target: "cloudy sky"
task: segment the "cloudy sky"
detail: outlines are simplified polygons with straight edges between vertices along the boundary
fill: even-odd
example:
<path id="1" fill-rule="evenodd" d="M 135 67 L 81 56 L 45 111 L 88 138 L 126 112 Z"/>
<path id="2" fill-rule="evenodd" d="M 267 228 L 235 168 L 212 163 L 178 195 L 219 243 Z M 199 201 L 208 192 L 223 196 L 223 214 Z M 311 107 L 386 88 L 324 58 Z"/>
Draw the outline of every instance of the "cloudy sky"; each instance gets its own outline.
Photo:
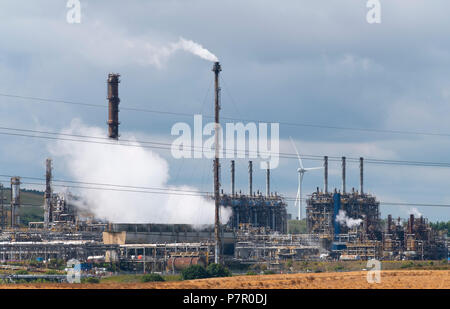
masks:
<path id="1" fill-rule="evenodd" d="M 120 95 L 122 107 L 211 115 L 213 103 L 211 63 L 186 52 L 167 53 L 167 47 L 182 37 L 197 42 L 215 54 L 222 62 L 222 116 L 280 123 L 281 152 L 293 153 L 288 137 L 295 139 L 300 152 L 306 154 L 439 162 L 449 162 L 450 136 L 385 133 L 283 125 L 288 122 L 328 126 L 450 134 L 450 73 L 450 36 L 449 2 L 442 0 L 425 1 L 381 0 L 381 24 L 369 24 L 366 20 L 366 0 L 219 1 L 179 0 L 120 1 L 81 0 L 81 24 L 68 24 L 66 0 L 29 1 L 19 0 L 2 0 L 0 6 L 0 127 L 61 132 L 76 118 L 88 125 L 106 128 L 106 109 L 15 98 L 6 95 L 13 95 L 65 100 L 106 106 L 106 77 L 109 72 L 121 73 Z M 365 188 L 383 202 L 450 204 L 450 168 L 366 164 Z M 43 177 L 45 160 L 50 154 L 48 140 L 2 134 L 9 131 L 0 128 L 1 151 L 0 156 L 0 174 Z M 122 137 L 133 136 L 143 140 L 172 141 L 171 128 L 178 121 L 192 123 L 193 118 L 123 110 L 120 115 Z M 173 159 L 168 151 L 156 150 L 169 161 L 169 184 L 187 184 L 209 192 L 212 188 L 211 160 Z M 296 160 L 282 159 L 278 168 L 272 171 L 272 189 L 287 196 L 295 196 L 297 187 Z M 419 211 L 432 220 L 450 220 L 450 208 L 417 207 Z M 305 175 L 304 192 L 310 192 L 323 183 L 320 171 Z M 237 188 L 247 191 L 246 161 L 241 159 L 237 164 Z M 411 206 L 381 206 L 382 215 L 408 216 Z M 330 187 L 340 187 L 339 162 L 330 162 Z M 352 162 L 347 169 L 348 187 L 358 187 L 358 166 Z M 53 172 L 58 179 L 71 179 L 56 158 Z M 225 192 L 229 190 L 229 162 L 222 164 L 222 180 Z M 255 170 L 255 187 L 264 190 L 264 171 Z M 319 161 L 304 161 L 307 166 L 322 165 Z"/>

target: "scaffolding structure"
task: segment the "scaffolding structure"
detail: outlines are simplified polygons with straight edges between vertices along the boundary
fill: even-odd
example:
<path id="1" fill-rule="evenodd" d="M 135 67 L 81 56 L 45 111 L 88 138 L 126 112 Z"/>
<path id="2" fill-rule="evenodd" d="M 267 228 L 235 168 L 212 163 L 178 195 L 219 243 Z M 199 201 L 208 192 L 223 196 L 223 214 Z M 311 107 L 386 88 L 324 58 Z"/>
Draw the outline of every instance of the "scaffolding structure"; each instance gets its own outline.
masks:
<path id="1" fill-rule="evenodd" d="M 228 228 L 234 229 L 238 229 L 243 225 L 250 224 L 254 227 L 264 227 L 280 233 L 287 233 L 287 215 L 286 204 L 283 198 L 277 195 L 265 196 L 258 192 L 258 193 L 251 196 L 239 194 L 232 195 L 222 194 L 221 197 L 221 206 L 232 208 L 232 214 L 227 224 Z"/>
<path id="2" fill-rule="evenodd" d="M 235 190 L 235 161 L 231 160 L 231 194 L 225 194 L 222 192 L 220 196 L 220 205 L 232 209 L 232 214 L 226 225 L 227 229 L 237 230 L 246 225 L 250 225 L 255 228 L 263 227 L 279 233 L 287 233 L 287 205 L 283 197 L 276 193 L 270 192 L 270 167 L 267 163 L 266 174 L 266 193 L 264 194 L 258 190 L 254 193 L 253 186 L 253 161 L 248 161 L 248 194 L 243 194 L 240 190 L 238 194 Z"/>

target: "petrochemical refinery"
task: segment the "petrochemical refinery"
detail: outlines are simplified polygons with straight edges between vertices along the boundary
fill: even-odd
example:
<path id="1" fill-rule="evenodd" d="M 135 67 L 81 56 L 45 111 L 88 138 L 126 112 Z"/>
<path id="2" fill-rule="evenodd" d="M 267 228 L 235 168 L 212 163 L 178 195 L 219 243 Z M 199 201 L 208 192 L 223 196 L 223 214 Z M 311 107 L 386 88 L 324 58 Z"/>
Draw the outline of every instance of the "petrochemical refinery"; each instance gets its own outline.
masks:
<path id="1" fill-rule="evenodd" d="M 111 222 L 96 217 L 86 209 L 76 207 L 77 196 L 66 192 L 56 192 L 53 186 L 53 167 L 51 158 L 45 159 L 46 184 L 43 196 L 44 219 L 24 226 L 19 215 L 21 206 L 21 176 L 11 177 L 10 204 L 6 205 L 2 197 L 1 212 L 0 257 L 3 262 L 59 259 L 67 261 L 73 258 L 86 263 L 97 261 L 114 264 L 125 270 L 133 269 L 141 271 L 177 272 L 190 265 L 206 265 L 215 261 L 220 263 L 263 264 L 272 269 L 277 269 L 285 261 L 352 260 L 369 260 L 442 259 L 448 256 L 447 236 L 432 229 L 426 218 L 411 216 L 405 220 L 388 215 L 386 221 L 380 218 L 380 204 L 375 195 L 367 194 L 364 189 L 364 159 L 360 158 L 360 179 L 359 190 L 346 188 L 346 158 L 342 156 L 342 188 L 328 189 L 328 157 L 323 157 L 324 182 L 322 188 L 308 194 L 306 200 L 306 216 L 307 234 L 289 234 L 289 218 L 286 199 L 281 193 L 271 191 L 271 170 L 266 170 L 266 187 L 264 191 L 255 190 L 253 183 L 253 161 L 248 161 L 248 189 L 246 193 L 235 188 L 235 161 L 230 159 L 231 173 L 231 193 L 223 192 L 219 183 L 220 165 L 218 155 L 214 160 L 214 192 L 207 197 L 215 202 L 215 222 L 201 227 L 182 224 L 170 224 Z M 111 140 L 119 140 L 119 74 L 108 74 L 107 89 L 109 106 L 108 117 L 108 135 Z M 213 67 L 215 86 L 215 122 L 219 123 L 220 88 L 219 83 L 220 64 L 216 62 Z M 230 210 L 231 214 L 227 222 L 220 221 L 220 207 Z M 300 178 L 307 169 L 300 166 Z M 302 199 L 300 190 L 299 204 Z"/>

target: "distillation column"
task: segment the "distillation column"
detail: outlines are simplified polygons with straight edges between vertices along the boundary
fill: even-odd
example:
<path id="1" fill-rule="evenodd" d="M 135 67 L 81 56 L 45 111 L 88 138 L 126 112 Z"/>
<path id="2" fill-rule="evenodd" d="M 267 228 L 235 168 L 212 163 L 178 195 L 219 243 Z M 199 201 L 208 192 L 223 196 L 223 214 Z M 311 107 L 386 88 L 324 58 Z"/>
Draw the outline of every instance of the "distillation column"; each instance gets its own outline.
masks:
<path id="1" fill-rule="evenodd" d="M 20 177 L 12 177 L 11 180 L 11 207 L 10 226 L 13 227 L 18 227 L 20 223 L 19 209 L 20 207 Z"/>

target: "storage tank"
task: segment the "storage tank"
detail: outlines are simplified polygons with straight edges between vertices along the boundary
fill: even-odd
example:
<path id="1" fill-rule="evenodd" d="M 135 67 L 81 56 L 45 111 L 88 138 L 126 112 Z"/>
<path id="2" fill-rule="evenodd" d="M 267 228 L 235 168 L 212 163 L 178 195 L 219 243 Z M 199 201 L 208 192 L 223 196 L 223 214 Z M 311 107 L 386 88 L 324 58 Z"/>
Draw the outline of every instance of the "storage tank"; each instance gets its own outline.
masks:
<path id="1" fill-rule="evenodd" d="M 206 261 L 205 257 L 201 256 L 199 257 L 170 257 L 168 261 L 167 266 L 168 270 L 175 271 L 180 271 L 192 265 L 199 265 L 205 267 L 206 265 Z"/>

